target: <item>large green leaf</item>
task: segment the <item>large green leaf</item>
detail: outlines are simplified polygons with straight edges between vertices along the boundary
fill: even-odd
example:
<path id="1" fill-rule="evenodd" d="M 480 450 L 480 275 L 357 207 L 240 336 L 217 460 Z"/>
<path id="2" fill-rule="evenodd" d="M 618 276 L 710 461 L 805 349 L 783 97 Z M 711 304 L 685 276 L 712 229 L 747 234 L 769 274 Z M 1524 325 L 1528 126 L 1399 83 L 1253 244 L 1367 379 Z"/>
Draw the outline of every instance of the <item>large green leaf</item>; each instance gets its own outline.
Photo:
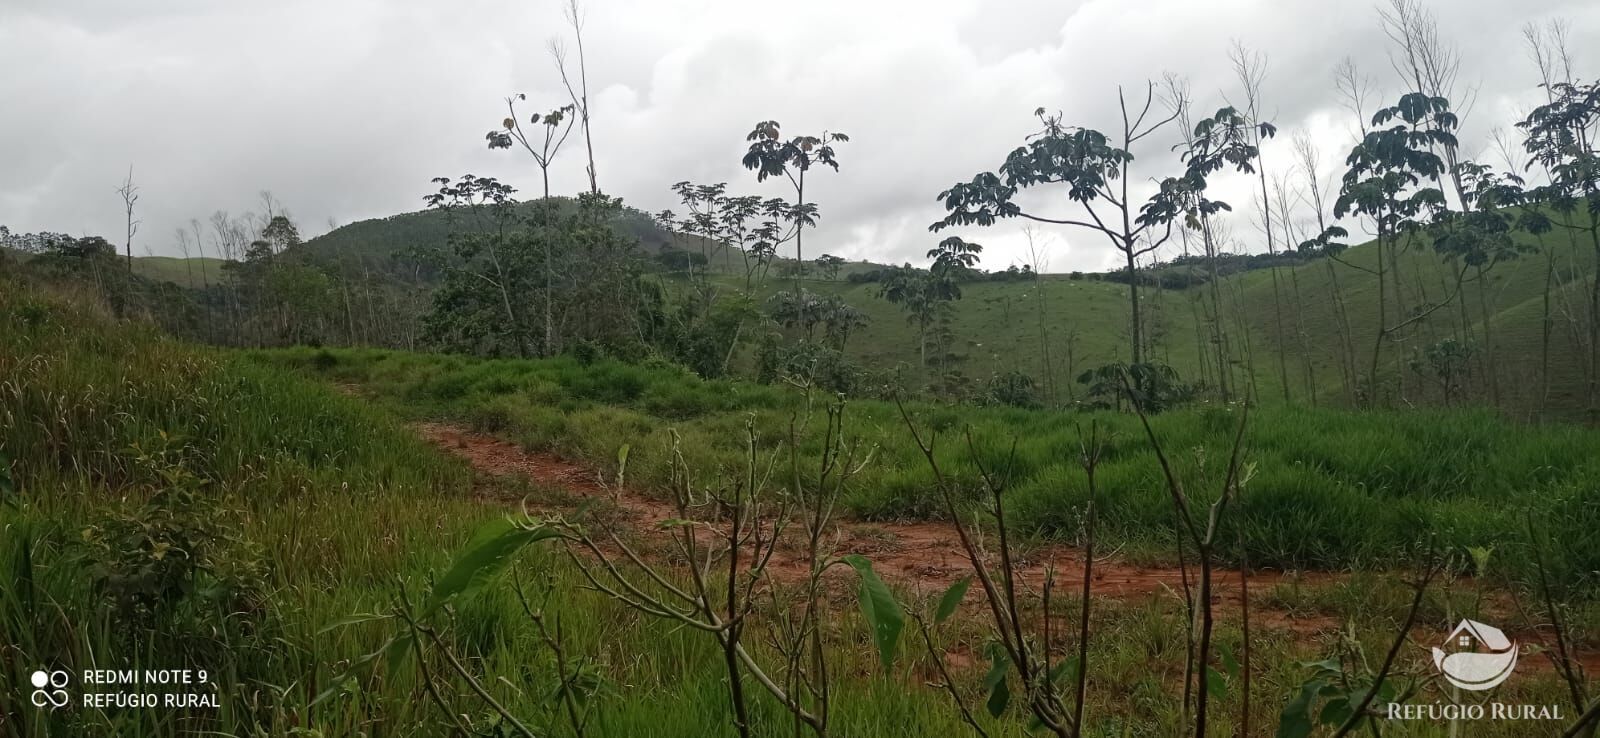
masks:
<path id="1" fill-rule="evenodd" d="M 1204 677 L 1207 681 L 1208 694 L 1210 698 L 1220 700 L 1227 700 L 1228 684 L 1226 679 L 1222 673 L 1212 666 L 1206 665 Z"/>
<path id="2" fill-rule="evenodd" d="M 1286 704 L 1281 714 L 1275 738 L 1308 738 L 1314 727 L 1310 713 L 1311 706 L 1325 683 L 1320 680 L 1314 679 L 1305 683 L 1298 694 Z"/>
<path id="3" fill-rule="evenodd" d="M 862 611 L 872 632 L 884 668 L 891 666 L 898 639 L 904 625 L 904 612 L 887 586 L 873 570 L 870 561 L 863 556 L 852 554 L 841 558 L 856 570 L 861 580 L 860 596 Z"/>
<path id="4" fill-rule="evenodd" d="M 445 574 L 436 581 L 430 596 L 427 611 L 435 609 L 454 597 L 476 589 L 503 571 L 513 555 L 527 544 L 560 536 L 556 530 L 546 527 L 523 527 L 504 517 L 483 526 L 457 557 Z"/>
<path id="5" fill-rule="evenodd" d="M 1004 712 L 1009 702 L 1010 694 L 1006 677 L 1010 667 L 1011 661 L 1005 649 L 997 642 L 991 642 L 988 648 L 992 666 L 984 678 L 984 686 L 987 692 L 986 707 L 991 716 L 997 717 Z"/>
<path id="6" fill-rule="evenodd" d="M 939 602 L 935 615 L 935 623 L 941 623 L 953 614 L 965 597 L 971 582 L 971 574 L 959 580 L 946 590 Z"/>
<path id="7" fill-rule="evenodd" d="M 1073 656 L 1058 663 L 1048 674 L 1050 682 L 1058 689 L 1063 689 L 1070 683 L 1075 683 L 1078 677 L 1079 661 L 1078 656 Z"/>

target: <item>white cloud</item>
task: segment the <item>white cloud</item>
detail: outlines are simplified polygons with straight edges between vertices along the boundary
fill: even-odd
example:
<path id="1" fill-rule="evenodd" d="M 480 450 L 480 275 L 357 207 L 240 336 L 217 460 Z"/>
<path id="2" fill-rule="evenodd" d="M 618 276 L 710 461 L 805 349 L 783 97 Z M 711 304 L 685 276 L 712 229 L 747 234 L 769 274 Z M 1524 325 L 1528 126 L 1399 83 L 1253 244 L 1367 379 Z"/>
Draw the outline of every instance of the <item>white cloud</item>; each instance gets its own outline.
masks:
<path id="1" fill-rule="evenodd" d="M 1234 38 L 1270 57 L 1265 104 L 1283 133 L 1265 152 L 1269 169 L 1289 167 L 1288 134 L 1302 127 L 1314 135 L 1330 168 L 1341 158 L 1351 121 L 1333 96 L 1331 69 L 1347 54 L 1389 90 L 1395 89 L 1375 11 L 1369 2 L 1120 0 L 909 1 L 827 0 L 800 5 L 754 5 L 734 0 L 588 0 L 586 21 L 598 173 L 604 189 L 650 211 L 675 205 L 667 186 L 679 180 L 729 181 L 733 191 L 783 194 L 777 183 L 758 184 L 739 165 L 744 135 L 756 120 L 778 119 L 788 131 L 844 130 L 853 140 L 840 147 L 841 172 L 817 173 L 809 193 L 823 210 L 822 229 L 808 238 L 808 251 L 893 262 L 918 259 L 938 239 L 925 226 L 942 214 L 934 195 L 951 183 L 996 165 L 1035 128 L 1034 107 L 1061 110 L 1069 122 L 1106 129 L 1116 126 L 1116 86 L 1136 94 L 1145 80 L 1172 71 L 1189 77 L 1200 112 L 1218 108 L 1236 88 L 1225 52 Z M 8 101 L 0 131 L 0 220 L 14 229 L 111 234 L 123 230 L 116 188 L 131 163 L 143 192 L 137 251 L 176 252 L 172 231 L 192 217 L 251 207 L 259 190 L 272 190 L 313 234 L 328 224 L 416 209 L 433 176 L 471 173 L 501 177 L 532 193 L 538 170 L 525 156 L 485 150 L 481 136 L 503 116 L 503 96 L 525 91 L 530 113 L 565 101 L 545 44 L 565 31 L 558 1 L 469 0 L 463 3 L 299 0 L 267 4 L 164 0 L 135 4 L 106 0 L 21 0 L 0 12 L 0 99 Z M 1600 9 L 1587 2 L 1435 1 L 1442 32 L 1463 50 L 1462 83 L 1480 89 L 1465 137 L 1469 151 L 1497 164 L 1487 133 L 1516 119 L 1538 95 L 1521 43 L 1520 25 L 1560 15 L 1572 21 L 1574 40 L 1600 34 Z M 1098 235 L 1044 226 L 1053 270 L 1111 268 L 1116 259 Z M 1027 260 L 1021 221 L 961 234 L 988 245 L 985 264 L 996 269 Z M 576 192 L 587 186 L 576 134 L 552 172 L 557 192 Z M 1172 171 L 1171 136 L 1151 140 L 1139 152 L 1138 181 Z M 1248 183 L 1232 177 L 1218 187 L 1240 207 L 1233 232 L 1248 241 L 1256 233 L 1247 209 Z"/>

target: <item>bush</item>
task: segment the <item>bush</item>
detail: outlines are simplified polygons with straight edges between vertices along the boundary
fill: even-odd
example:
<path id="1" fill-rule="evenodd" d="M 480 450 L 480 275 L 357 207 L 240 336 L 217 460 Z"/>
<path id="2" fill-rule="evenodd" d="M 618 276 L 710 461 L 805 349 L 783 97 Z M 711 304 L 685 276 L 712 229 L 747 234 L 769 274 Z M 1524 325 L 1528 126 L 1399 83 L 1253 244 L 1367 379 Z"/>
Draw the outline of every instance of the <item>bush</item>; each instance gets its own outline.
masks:
<path id="1" fill-rule="evenodd" d="M 1125 364 L 1121 362 L 1114 362 L 1083 372 L 1076 380 L 1088 387 L 1088 399 L 1084 404 L 1093 409 L 1123 409 L 1126 402 L 1148 413 L 1159 413 L 1192 401 L 1196 393 L 1194 386 L 1183 383 L 1176 371 L 1167 365 L 1150 363 Z"/>
<path id="2" fill-rule="evenodd" d="M 266 568 L 260 552 L 224 526 L 220 509 L 201 491 L 206 484 L 164 453 L 149 454 L 136 449 L 138 461 L 159 476 L 164 484 L 143 505 L 132 511 L 111 513 L 81 533 L 93 591 L 106 599 L 122 623 L 144 627 L 177 625 L 173 632 L 204 625 L 208 630 L 251 620 L 265 611 Z"/>
<path id="3" fill-rule="evenodd" d="M 1040 404 L 1035 392 L 1035 383 L 1031 377 L 1021 372 L 1011 371 L 992 377 L 989 381 L 985 400 L 990 404 L 997 404 L 1025 408 L 1039 408 Z"/>

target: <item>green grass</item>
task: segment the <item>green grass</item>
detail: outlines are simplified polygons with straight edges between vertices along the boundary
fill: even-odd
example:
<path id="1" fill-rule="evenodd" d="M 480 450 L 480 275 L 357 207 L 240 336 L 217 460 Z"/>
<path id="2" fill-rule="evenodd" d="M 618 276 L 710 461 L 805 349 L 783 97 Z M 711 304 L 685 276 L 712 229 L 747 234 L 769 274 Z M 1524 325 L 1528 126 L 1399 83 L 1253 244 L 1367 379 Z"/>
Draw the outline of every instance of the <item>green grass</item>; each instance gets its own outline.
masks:
<path id="1" fill-rule="evenodd" d="M 220 284 L 226 282 L 229 274 L 223 269 L 228 260 L 212 257 L 189 257 L 145 256 L 133 258 L 134 273 L 152 280 L 171 282 L 187 288 L 198 289 L 208 284 Z"/>
<path id="2" fill-rule="evenodd" d="M 1484 293 L 1494 340 L 1502 409 L 1521 417 L 1581 418 L 1585 400 L 1584 361 L 1567 316 L 1574 316 L 1581 335 L 1595 256 L 1585 240 L 1570 243 L 1564 231 L 1538 239 L 1518 236 L 1532 252 L 1494 267 L 1485 282 L 1468 281 L 1457 301 L 1406 330 L 1400 341 L 1384 348 L 1379 380 L 1390 387 L 1384 399 L 1386 405 L 1443 404 L 1439 390 L 1405 364 L 1414 351 L 1442 338 L 1456 337 L 1484 347 L 1485 336 L 1478 298 Z M 1042 394 L 1053 383 L 1056 403 L 1067 404 L 1083 395 L 1072 379 L 1081 371 L 1129 357 L 1128 287 L 1116 283 L 1047 274 L 1037 282 L 987 282 L 962 285 L 963 298 L 955 305 L 950 367 L 980 381 L 1001 372 L 1016 370 L 1033 376 Z M 1284 383 L 1278 362 L 1278 346 L 1285 350 L 1290 404 L 1352 406 L 1351 389 L 1339 368 L 1339 333 L 1330 263 L 1326 258 L 1277 270 L 1280 302 L 1275 301 L 1272 270 L 1260 269 L 1225 276 L 1220 283 L 1222 310 L 1231 338 L 1234 382 L 1262 403 L 1283 404 Z M 1148 333 L 1155 337 L 1153 358 L 1174 367 L 1185 380 L 1217 383 L 1207 323 L 1209 287 L 1145 289 L 1140 293 Z M 852 336 L 846 353 L 867 367 L 904 366 L 916 377 L 933 378 L 919 366 L 917 334 L 899 307 L 877 297 L 878 285 L 806 280 L 806 289 L 839 296 L 868 315 L 872 323 Z M 1376 247 L 1369 243 L 1349 249 L 1334 269 L 1343 291 L 1357 367 L 1364 376 L 1376 334 L 1377 308 L 1375 277 L 1359 270 L 1375 267 Z M 1407 309 L 1449 295 L 1453 268 L 1421 242 L 1403 250 L 1399 258 Z M 1556 269 L 1548 399 L 1541 392 L 1543 296 L 1548 258 Z M 1472 400 L 1487 403 L 1487 368 L 1476 362 L 1467 386 Z M 1047 367 L 1039 331 L 1042 311 L 1051 360 Z M 770 290 L 791 289 L 789 279 L 773 279 Z"/>
<path id="3" fill-rule="evenodd" d="M 1254 473 L 1245 493 L 1244 548 L 1254 565 L 1291 569 L 1382 568 L 1428 535 L 1453 550 L 1496 546 L 1506 566 L 1525 574 L 1529 521 L 1538 526 L 1551 556 L 1576 577 L 1600 569 L 1600 436 L 1577 427 L 1521 427 L 1484 410 L 1370 411 L 1268 406 L 1253 410 L 1248 421 L 1244 459 Z M 392 351 L 292 349 L 251 353 L 255 360 L 358 385 L 403 413 L 457 419 L 538 449 L 551 449 L 601 469 L 613 470 L 618 448 L 630 446 L 628 477 L 640 486 L 662 485 L 670 430 L 680 434 L 685 455 L 696 469 L 737 470 L 747 422 L 769 443 L 779 442 L 804 401 L 798 393 L 733 381 L 701 381 L 668 366 L 654 368 L 604 361 L 586 365 L 574 360 L 487 360 Z M 1100 471 L 1101 519 L 1110 537 L 1133 552 L 1170 552 L 1174 538 L 1171 504 L 1154 455 L 1136 418 L 1119 414 L 944 406 L 911 404 L 917 424 L 940 435 L 937 456 L 971 500 L 978 498 L 976 468 L 961 437 L 970 426 L 977 448 L 991 469 L 1010 463 L 1012 520 L 1026 535 L 1074 540 L 1088 490 L 1076 460 L 1080 427 L 1096 422 L 1112 436 Z M 932 477 L 891 402 L 857 401 L 849 404 L 850 433 L 877 455 L 846 492 L 843 502 L 851 515 L 868 521 L 938 517 Z M 1239 407 L 1202 404 L 1157 416 L 1153 424 L 1189 494 L 1202 502 L 1217 492 L 1239 417 Z M 819 453 L 816 427 L 800 438 L 803 452 Z"/>
<path id="4" fill-rule="evenodd" d="M 0 284 L 0 573 L 0 734 L 32 737 L 60 735 L 446 735 L 446 721 L 424 692 L 416 659 L 404 657 L 344 684 L 345 667 L 381 646 L 392 632 L 379 622 L 336 627 L 352 614 L 385 611 L 403 587 L 416 596 L 476 527 L 504 511 L 473 495 L 473 485 L 493 484 L 415 438 L 402 424 L 403 416 L 448 415 L 571 453 L 611 458 L 621 437 L 639 443 L 629 473 L 644 482 L 659 472 L 651 437 L 670 425 L 681 427 L 707 473 L 751 412 L 766 436 L 798 403 L 789 392 L 735 383 L 701 383 L 670 369 L 554 362 L 485 362 L 405 353 L 288 351 L 239 355 L 185 346 L 136 325 L 111 323 L 91 310 Z M 580 587 L 574 572 L 547 548 L 519 560 L 521 577 L 555 594 L 546 606 L 563 624 L 567 649 L 597 663 L 608 685 L 592 736 L 731 736 L 719 656 L 703 636 L 645 618 Z M 1182 668 L 1181 612 L 1173 599 L 1097 604 L 1091 649 L 1090 736 L 1169 735 L 1178 730 L 1177 694 Z M 878 667 L 854 604 L 837 600 L 826 628 L 836 672 L 836 736 L 968 735 L 925 659 L 906 649 L 891 670 Z M 470 668 L 510 710 L 548 735 L 568 735 L 548 709 L 555 668 L 507 587 L 497 585 L 459 604 L 447 634 Z M 178 486 L 196 491 L 187 526 L 210 532 L 205 569 L 155 617 L 130 617 L 103 585 L 117 562 L 154 558 L 143 545 L 100 550 L 83 533 L 164 524 L 156 500 Z M 40 668 L 194 668 L 208 670 L 223 704 L 219 710 L 36 710 L 26 702 L 28 673 Z M 987 439 L 1013 428 L 1031 435 L 1020 457 L 1035 488 L 1014 493 L 1041 524 L 1072 501 L 1046 483 L 1048 474 L 1073 484 L 1060 462 L 1069 416 L 917 406 L 919 418 L 949 431 L 972 419 Z M 886 406 L 861 403 L 855 429 L 885 442 L 879 470 L 851 494 L 855 512 L 886 517 L 910 514 L 926 493 Z M 1271 734 L 1277 710 L 1306 676 L 1299 662 L 1323 656 L 1332 642 L 1268 630 L 1256 636 L 1257 734 Z M 1548 488 L 1588 468 L 1571 457 L 1589 450 L 1589 438 L 1552 431 L 1502 450 L 1471 447 L 1515 468 L 1492 485 L 1467 495 L 1436 484 L 1420 496 L 1481 499 L 1545 466 Z M 1339 611 L 1351 619 L 1370 653 L 1382 652 L 1403 598 L 1381 580 L 1356 592 L 1295 591 L 1273 595 L 1311 609 Z M 1397 468 L 1380 451 L 1395 436 L 1379 434 L 1348 464 L 1316 475 L 1385 482 L 1370 493 L 1403 500 L 1403 485 L 1470 458 L 1415 459 Z M 1231 410 L 1211 408 L 1163 418 L 1175 449 L 1212 438 L 1232 422 Z M 1123 433 L 1108 461 L 1108 479 L 1142 479 L 1139 445 L 1124 419 L 1101 417 Z M 491 716 L 458 679 L 442 679 L 442 693 L 475 727 L 492 733 Z M 1487 416 L 1473 414 L 1434 443 L 1506 441 Z M 981 652 L 984 636 L 978 620 L 961 617 L 939 640 L 962 653 Z M 1497 697 L 1547 702 L 1561 698 L 1551 677 L 1521 678 Z M 1126 537 L 1151 502 L 1142 486 L 1122 488 L 1118 527 Z M 754 706 L 759 735 L 790 735 L 773 702 L 759 697 Z M 1282 415 L 1274 428 L 1342 435 L 1310 426 L 1339 415 Z M 362 384 L 383 402 L 349 397 L 302 373 Z M 982 719 L 995 736 L 1024 736 L 1024 720 L 1014 709 L 998 720 Z M 1239 706 L 1237 688 L 1216 703 L 1219 734 L 1227 734 Z M 980 699 L 982 659 L 956 674 L 960 688 Z M 1472 735 L 1526 736 L 1525 726 L 1490 723 Z M 1439 725 L 1387 729 L 1389 735 L 1441 735 Z M 1238 631 L 1225 624 L 1218 639 L 1237 654 Z"/>

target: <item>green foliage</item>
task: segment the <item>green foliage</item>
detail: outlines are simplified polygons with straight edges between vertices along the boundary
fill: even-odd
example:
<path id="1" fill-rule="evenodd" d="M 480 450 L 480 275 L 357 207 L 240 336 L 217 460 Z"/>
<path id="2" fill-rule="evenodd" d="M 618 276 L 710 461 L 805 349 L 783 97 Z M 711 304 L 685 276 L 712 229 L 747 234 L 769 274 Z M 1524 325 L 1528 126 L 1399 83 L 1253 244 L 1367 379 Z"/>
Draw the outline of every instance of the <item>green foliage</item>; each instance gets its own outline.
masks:
<path id="1" fill-rule="evenodd" d="M 643 262 L 638 243 L 612 227 L 622 211 L 621 200 L 595 194 L 580 195 L 575 208 L 562 208 L 554 201 L 542 201 L 526 219 L 518 215 L 512 188 L 493 179 L 467 175 L 456 181 L 438 177 L 439 190 L 428 198 L 429 205 L 473 226 L 455 231 L 447 238 L 447 249 L 423 250 L 416 255 L 442 272 L 444 277 L 432 297 L 432 309 L 423 319 L 424 334 L 432 345 L 443 349 L 493 356 L 526 356 L 555 353 L 564 341 L 593 341 L 613 354 L 642 356 L 640 341 L 658 308 L 659 295 L 642 284 Z M 548 335 L 542 320 L 548 309 Z M 558 249 L 562 255 L 559 263 L 552 254 Z"/>
<path id="2" fill-rule="evenodd" d="M 873 569 L 870 561 L 862 556 L 853 554 L 845 556 L 842 560 L 856 570 L 860 580 L 859 597 L 863 614 L 870 629 L 883 667 L 887 669 L 892 665 L 900 634 L 904 626 L 904 613 L 891 591 Z"/>
<path id="3" fill-rule="evenodd" d="M 1462 379 L 1469 371 L 1469 362 L 1474 352 L 1473 346 L 1450 337 L 1433 343 L 1419 350 L 1408 362 L 1412 370 L 1434 382 L 1441 388 L 1447 405 L 1462 389 Z"/>
<path id="4" fill-rule="evenodd" d="M 1435 530 L 1454 546 L 1494 546 L 1503 571 L 1528 572 L 1531 553 L 1508 542 L 1518 538 L 1530 510 L 1562 545 L 1545 550 L 1549 565 L 1581 581 L 1600 566 L 1594 486 L 1600 477 L 1600 445 L 1579 427 L 1523 428 L 1483 411 L 1348 411 L 1264 406 L 1252 408 L 1246 459 L 1255 465 L 1256 480 L 1243 504 L 1252 523 L 1242 532 L 1245 549 L 1254 566 L 1333 569 L 1379 566 L 1409 545 L 1419 530 Z M 796 393 L 767 385 L 695 378 L 679 366 L 638 367 L 605 360 L 585 367 L 569 357 L 538 361 L 486 360 L 394 352 L 344 350 L 335 366 L 317 374 L 336 381 L 358 383 L 379 398 L 420 417 L 472 418 L 479 408 L 494 407 L 505 437 L 585 461 L 596 469 L 614 469 L 618 447 L 629 445 L 628 483 L 644 489 L 665 483 L 662 453 L 675 429 L 694 469 L 737 468 L 745 452 L 737 441 L 749 419 L 763 438 L 786 436 L 788 414 L 799 407 Z M 980 444 L 1018 442 L 1007 516 L 1024 535 L 1072 539 L 1081 529 L 1080 510 L 1087 493 L 1072 455 L 1078 440 L 1060 412 L 1001 406 L 939 406 L 912 401 L 907 409 L 940 436 L 939 462 L 964 481 L 976 484 L 962 444 L 943 439 L 970 424 Z M 1162 496 L 1157 461 L 1143 443 L 1137 419 L 1126 413 L 1092 414 L 1113 438 L 1098 474 L 1100 536 L 1125 550 L 1169 551 L 1174 531 L 1170 499 Z M 893 402 L 853 400 L 854 426 L 875 449 L 876 462 L 854 478 L 839 502 L 841 510 L 866 521 L 938 516 L 932 478 L 907 438 Z M 1202 489 L 1237 427 L 1236 408 L 1193 403 L 1169 409 L 1151 420 L 1174 454 L 1174 470 L 1186 487 Z M 311 372 L 315 350 L 254 353 L 258 360 Z M 802 439 L 802 468 L 810 468 L 821 448 L 812 429 Z M 1113 376 L 1106 390 L 1115 403 Z M 875 381 L 855 374 L 857 384 Z"/>
<path id="5" fill-rule="evenodd" d="M 1087 387 L 1087 405 L 1097 409 L 1123 409 L 1125 403 L 1149 413 L 1160 413 L 1190 401 L 1195 397 L 1195 389 L 1183 383 L 1175 370 L 1166 365 L 1145 363 L 1125 364 L 1118 362 L 1087 370 L 1076 379 Z"/>
<path id="6" fill-rule="evenodd" d="M 964 598 L 973 578 L 969 575 L 960 579 L 949 587 L 940 599 L 935 614 L 935 623 L 942 623 L 950 617 L 957 609 Z"/>
<path id="7" fill-rule="evenodd" d="M 260 550 L 223 525 L 226 515 L 204 491 L 205 484 L 166 451 L 149 452 L 134 447 L 133 458 L 156 477 L 151 498 L 134 510 L 113 512 L 81 533 L 92 590 L 107 600 L 124 623 L 146 627 L 176 623 L 175 634 L 194 627 L 234 627 L 260 619 L 265 610 L 266 568 Z"/>
<path id="8" fill-rule="evenodd" d="M 528 544 L 557 537 L 558 533 L 554 529 L 542 527 L 526 527 L 503 517 L 483 526 L 459 553 L 449 569 L 436 580 L 424 610 L 432 611 L 459 596 L 464 596 L 485 585 L 505 571 L 513 556 Z"/>
<path id="9" fill-rule="evenodd" d="M 1308 738 L 1317 727 L 1336 728 L 1342 726 L 1353 714 L 1355 708 L 1372 688 L 1373 675 L 1352 668 L 1337 658 L 1302 664 L 1310 674 L 1281 712 L 1276 733 L 1277 738 Z M 1384 705 L 1395 701 L 1396 690 L 1392 681 L 1387 679 L 1378 685 L 1374 704 Z M 1364 716 L 1363 721 L 1377 719 Z"/>
<path id="10" fill-rule="evenodd" d="M 1012 371 L 992 377 L 989 381 L 987 392 L 987 400 L 992 403 L 1022 408 L 1036 408 L 1041 407 L 1033 378 L 1021 372 Z"/>

